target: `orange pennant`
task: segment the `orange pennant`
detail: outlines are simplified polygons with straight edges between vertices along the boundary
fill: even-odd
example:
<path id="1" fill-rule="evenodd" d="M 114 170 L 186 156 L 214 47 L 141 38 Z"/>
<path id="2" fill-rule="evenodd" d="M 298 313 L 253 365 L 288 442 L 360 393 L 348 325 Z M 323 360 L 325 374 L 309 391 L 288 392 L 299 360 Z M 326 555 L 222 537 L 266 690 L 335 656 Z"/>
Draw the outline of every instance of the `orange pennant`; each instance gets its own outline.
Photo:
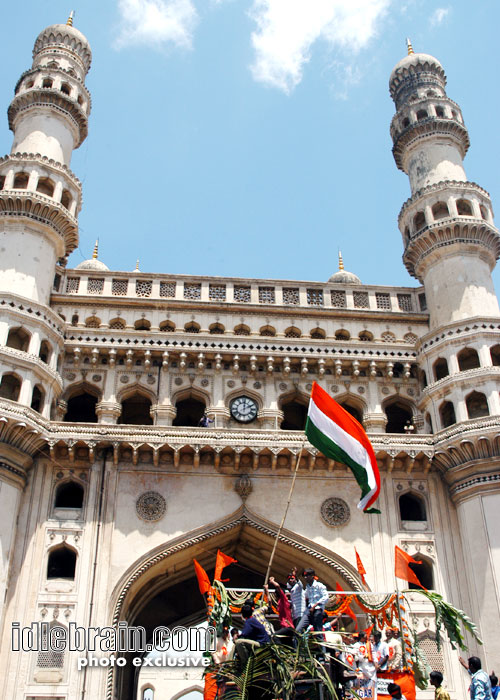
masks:
<path id="1" fill-rule="evenodd" d="M 426 590 L 424 586 L 423 587 L 413 570 L 410 568 L 409 564 L 420 564 L 423 562 L 419 562 L 409 555 L 396 545 L 395 548 L 395 576 L 406 581 L 413 583 Z"/>
<path id="2" fill-rule="evenodd" d="M 203 595 L 210 590 L 211 586 L 210 580 L 206 572 L 196 559 L 193 559 L 193 561 L 198 582 L 200 593 Z"/>
<path id="3" fill-rule="evenodd" d="M 364 567 L 360 557 L 355 547 L 355 552 L 357 568 L 361 578 L 364 585 L 367 585 L 365 577 L 366 573 L 366 571 Z"/>
<path id="4" fill-rule="evenodd" d="M 216 563 L 215 567 L 214 580 L 220 580 L 222 572 L 224 568 L 232 563 L 236 563 L 237 560 L 229 556 L 218 550 L 217 552 Z"/>

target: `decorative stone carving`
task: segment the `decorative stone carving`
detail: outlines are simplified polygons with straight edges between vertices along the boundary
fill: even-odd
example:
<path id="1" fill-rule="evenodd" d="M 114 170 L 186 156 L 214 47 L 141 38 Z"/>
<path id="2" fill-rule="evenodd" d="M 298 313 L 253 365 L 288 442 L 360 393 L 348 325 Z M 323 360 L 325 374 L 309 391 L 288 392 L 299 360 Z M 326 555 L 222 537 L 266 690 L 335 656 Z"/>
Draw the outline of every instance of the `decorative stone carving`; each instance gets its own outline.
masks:
<path id="1" fill-rule="evenodd" d="M 262 385 L 261 382 L 257 381 L 255 383 L 254 381 L 253 388 L 258 389 L 260 389 Z"/>
<path id="2" fill-rule="evenodd" d="M 210 382 L 209 379 L 205 378 L 201 380 L 201 386 L 205 387 L 209 386 Z"/>
<path id="3" fill-rule="evenodd" d="M 145 521 L 154 522 L 160 520 L 164 515 L 166 511 L 166 501 L 162 495 L 153 491 L 149 491 L 142 494 L 136 501 L 136 510 L 138 517 Z"/>
<path id="4" fill-rule="evenodd" d="M 335 497 L 330 497 L 323 502 L 320 509 L 320 513 L 323 520 L 328 526 L 336 527 L 347 524 L 350 519 L 350 510 L 348 504 L 343 499 Z"/>
<path id="5" fill-rule="evenodd" d="M 228 382 L 227 380 L 227 385 L 229 388 L 233 388 L 235 385 L 236 384 L 234 380 L 229 380 Z"/>
<path id="6" fill-rule="evenodd" d="M 181 377 L 176 377 L 174 381 L 175 385 L 179 386 L 181 385 L 183 381 Z"/>
<path id="7" fill-rule="evenodd" d="M 125 375 L 124 375 L 120 377 L 120 382 L 125 384 L 129 382 L 129 377 Z"/>
<path id="8" fill-rule="evenodd" d="M 244 504 L 254 487 L 253 486 L 250 477 L 246 474 L 241 474 L 235 481 L 234 489 L 241 498 Z"/>

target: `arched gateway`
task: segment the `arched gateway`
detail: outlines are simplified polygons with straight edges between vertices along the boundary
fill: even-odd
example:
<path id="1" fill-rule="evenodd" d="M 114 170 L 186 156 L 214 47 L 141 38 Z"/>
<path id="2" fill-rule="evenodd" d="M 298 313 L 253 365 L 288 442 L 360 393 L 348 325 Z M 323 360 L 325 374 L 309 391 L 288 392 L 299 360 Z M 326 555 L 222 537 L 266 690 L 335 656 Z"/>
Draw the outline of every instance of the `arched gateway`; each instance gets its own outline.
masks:
<path id="1" fill-rule="evenodd" d="M 156 626 L 190 625 L 205 619 L 206 611 L 195 579 L 192 559 L 196 558 L 210 575 L 213 571 L 217 548 L 237 559 L 239 564 L 231 572 L 231 587 L 261 587 L 278 528 L 276 524 L 261 518 L 242 506 L 232 514 L 206 527 L 200 528 L 173 540 L 147 553 L 126 571 L 115 588 L 112 598 L 110 614 L 113 626 L 124 620 L 131 626 L 144 626 L 148 637 Z M 274 560 L 273 573 L 280 579 L 284 579 L 291 568 L 313 566 L 319 577 L 331 591 L 338 583 L 347 590 L 363 590 L 358 572 L 346 561 L 326 548 L 285 529 L 282 533 Z M 106 700 L 136 700 L 138 672 L 129 661 L 126 666 L 110 671 L 107 678 Z"/>

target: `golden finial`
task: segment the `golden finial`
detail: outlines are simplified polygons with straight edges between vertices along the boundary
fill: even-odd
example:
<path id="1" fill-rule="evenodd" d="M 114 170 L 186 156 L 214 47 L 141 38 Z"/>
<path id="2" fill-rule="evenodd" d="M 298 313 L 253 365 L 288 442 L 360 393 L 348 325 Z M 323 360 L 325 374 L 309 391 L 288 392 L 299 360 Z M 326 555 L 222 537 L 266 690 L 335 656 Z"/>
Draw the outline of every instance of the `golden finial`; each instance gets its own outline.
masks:
<path id="1" fill-rule="evenodd" d="M 344 265 L 341 251 L 339 250 L 338 254 L 339 260 L 339 271 L 345 270 L 344 269 Z"/>
<path id="2" fill-rule="evenodd" d="M 73 26 L 73 20 L 75 12 L 72 10 L 66 23 L 67 26 Z"/>
<path id="3" fill-rule="evenodd" d="M 406 40 L 407 45 L 408 55 L 410 55 L 414 54 L 414 50 L 412 46 L 411 40 L 408 37 Z"/>
<path id="4" fill-rule="evenodd" d="M 140 272 L 139 265 L 139 259 L 137 259 L 136 262 L 136 266 L 135 271 Z"/>
<path id="5" fill-rule="evenodd" d="M 93 249 L 92 259 L 98 259 L 98 238 L 95 243 L 94 250 Z"/>

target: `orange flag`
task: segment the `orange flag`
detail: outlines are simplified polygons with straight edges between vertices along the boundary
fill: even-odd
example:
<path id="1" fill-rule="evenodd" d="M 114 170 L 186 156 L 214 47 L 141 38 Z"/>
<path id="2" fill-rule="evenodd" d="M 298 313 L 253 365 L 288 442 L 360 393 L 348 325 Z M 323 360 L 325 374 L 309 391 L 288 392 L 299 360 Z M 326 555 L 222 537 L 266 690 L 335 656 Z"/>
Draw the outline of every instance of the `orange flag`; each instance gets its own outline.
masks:
<path id="1" fill-rule="evenodd" d="M 193 559 L 193 561 L 198 582 L 200 592 L 202 595 L 209 591 L 211 587 L 210 580 L 206 572 L 203 568 L 197 561 L 198 560 Z"/>
<path id="2" fill-rule="evenodd" d="M 366 571 L 364 567 L 360 557 L 355 547 L 355 552 L 357 568 L 361 578 L 364 585 L 367 585 L 365 577 L 366 573 Z"/>
<path id="3" fill-rule="evenodd" d="M 357 617 L 349 605 L 345 610 L 345 613 L 353 619 L 355 623 L 355 629 L 359 628 L 358 627 Z M 336 590 L 338 591 L 342 591 L 344 590 L 337 581 L 336 586 Z"/>
<path id="4" fill-rule="evenodd" d="M 395 576 L 406 581 L 413 583 L 426 590 L 424 586 L 423 587 L 416 575 L 410 567 L 409 564 L 422 564 L 413 558 L 396 545 L 395 547 Z"/>
<path id="5" fill-rule="evenodd" d="M 220 580 L 221 578 L 222 570 L 227 566 L 232 563 L 236 563 L 237 560 L 225 554 L 218 550 L 217 552 L 216 563 L 215 567 L 214 580 Z"/>

